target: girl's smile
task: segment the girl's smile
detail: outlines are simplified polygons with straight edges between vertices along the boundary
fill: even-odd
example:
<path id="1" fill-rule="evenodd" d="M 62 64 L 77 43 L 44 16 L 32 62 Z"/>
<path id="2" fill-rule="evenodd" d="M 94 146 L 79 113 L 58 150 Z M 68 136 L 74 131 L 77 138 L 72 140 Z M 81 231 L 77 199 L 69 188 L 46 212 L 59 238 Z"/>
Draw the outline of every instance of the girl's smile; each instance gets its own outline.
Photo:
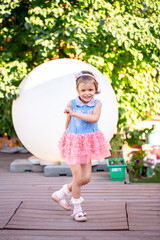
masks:
<path id="1" fill-rule="evenodd" d="M 94 83 L 91 81 L 89 81 L 85 83 L 81 82 L 78 86 L 77 91 L 79 95 L 81 101 L 85 104 L 86 104 L 91 101 L 91 100 L 94 96 L 96 91 Z"/>

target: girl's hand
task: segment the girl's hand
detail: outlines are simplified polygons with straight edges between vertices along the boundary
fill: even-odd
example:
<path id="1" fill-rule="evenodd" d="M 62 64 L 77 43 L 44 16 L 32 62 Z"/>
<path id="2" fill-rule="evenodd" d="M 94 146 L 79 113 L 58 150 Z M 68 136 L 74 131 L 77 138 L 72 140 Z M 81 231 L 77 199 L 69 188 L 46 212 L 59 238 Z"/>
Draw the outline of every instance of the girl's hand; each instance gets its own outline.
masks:
<path id="1" fill-rule="evenodd" d="M 72 113 L 72 112 L 71 108 L 66 108 L 64 111 L 65 114 L 67 114 L 71 115 Z"/>

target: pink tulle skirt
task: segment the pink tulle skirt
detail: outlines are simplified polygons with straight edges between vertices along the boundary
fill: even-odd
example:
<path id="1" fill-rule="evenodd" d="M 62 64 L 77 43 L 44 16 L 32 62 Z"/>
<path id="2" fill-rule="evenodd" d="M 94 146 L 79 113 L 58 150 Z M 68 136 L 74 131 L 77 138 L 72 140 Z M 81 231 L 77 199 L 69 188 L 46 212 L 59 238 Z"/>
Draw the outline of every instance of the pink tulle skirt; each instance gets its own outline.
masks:
<path id="1" fill-rule="evenodd" d="M 59 147 L 61 153 L 61 157 L 70 165 L 77 164 L 86 164 L 90 162 L 90 160 L 99 160 L 110 156 L 110 145 L 108 141 L 100 130 L 98 130 L 98 131 L 90 133 L 80 134 L 76 134 L 70 133 L 67 131 L 65 131 L 61 139 L 60 139 L 58 147 Z"/>

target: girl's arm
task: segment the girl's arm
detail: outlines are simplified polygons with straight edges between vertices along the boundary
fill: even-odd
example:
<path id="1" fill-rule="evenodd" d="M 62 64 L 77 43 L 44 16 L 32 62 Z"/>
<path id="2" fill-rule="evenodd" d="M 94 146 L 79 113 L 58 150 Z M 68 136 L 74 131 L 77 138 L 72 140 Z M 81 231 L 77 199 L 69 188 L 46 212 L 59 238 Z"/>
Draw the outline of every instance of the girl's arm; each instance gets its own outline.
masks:
<path id="1" fill-rule="evenodd" d="M 101 109 L 102 103 L 99 101 L 98 101 L 95 106 L 92 114 L 86 114 L 74 112 L 72 110 L 69 106 L 69 109 L 68 106 L 66 110 L 65 108 L 65 113 L 66 113 L 70 116 L 76 117 L 85 121 L 92 122 L 97 122 L 99 119 L 101 113 Z"/>
<path id="2" fill-rule="evenodd" d="M 67 117 L 65 125 L 65 130 L 68 128 L 70 120 L 71 120 L 71 115 L 67 114 Z M 68 108 L 71 109 L 71 103 L 70 101 L 67 105 L 67 110 Z M 66 113 L 65 110 L 64 113 Z"/>

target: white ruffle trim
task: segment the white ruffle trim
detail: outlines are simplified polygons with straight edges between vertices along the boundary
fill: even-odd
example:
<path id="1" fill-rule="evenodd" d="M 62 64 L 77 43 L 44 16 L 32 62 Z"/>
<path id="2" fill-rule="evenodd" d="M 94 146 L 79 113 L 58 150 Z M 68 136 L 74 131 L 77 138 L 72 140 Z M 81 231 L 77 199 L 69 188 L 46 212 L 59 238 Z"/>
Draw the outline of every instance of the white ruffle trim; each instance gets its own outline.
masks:
<path id="1" fill-rule="evenodd" d="M 64 192 L 67 196 L 71 196 L 71 192 L 68 187 L 66 183 L 65 186 L 64 184 L 62 188 Z"/>
<path id="2" fill-rule="evenodd" d="M 79 204 L 83 202 L 84 201 L 83 197 L 78 198 L 80 199 L 74 199 L 72 196 L 71 203 L 74 204 Z"/>

